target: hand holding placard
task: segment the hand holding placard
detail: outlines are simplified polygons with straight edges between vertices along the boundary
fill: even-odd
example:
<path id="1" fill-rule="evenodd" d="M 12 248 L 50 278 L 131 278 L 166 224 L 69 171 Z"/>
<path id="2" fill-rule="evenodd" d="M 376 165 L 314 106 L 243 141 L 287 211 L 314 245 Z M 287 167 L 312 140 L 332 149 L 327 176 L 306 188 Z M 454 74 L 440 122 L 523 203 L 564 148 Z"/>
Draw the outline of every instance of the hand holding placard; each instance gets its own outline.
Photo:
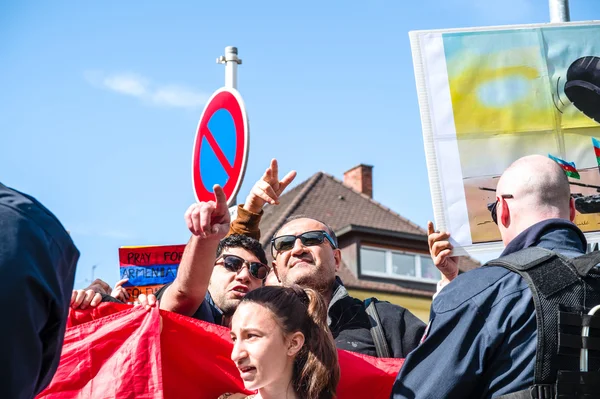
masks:
<path id="1" fill-rule="evenodd" d="M 442 281 L 448 282 L 453 280 L 458 274 L 458 257 L 451 256 L 453 247 L 449 241 L 450 233 L 446 232 L 435 232 L 433 223 L 429 220 L 428 225 L 428 243 L 431 256 L 435 266 L 439 269 L 442 274 Z"/>

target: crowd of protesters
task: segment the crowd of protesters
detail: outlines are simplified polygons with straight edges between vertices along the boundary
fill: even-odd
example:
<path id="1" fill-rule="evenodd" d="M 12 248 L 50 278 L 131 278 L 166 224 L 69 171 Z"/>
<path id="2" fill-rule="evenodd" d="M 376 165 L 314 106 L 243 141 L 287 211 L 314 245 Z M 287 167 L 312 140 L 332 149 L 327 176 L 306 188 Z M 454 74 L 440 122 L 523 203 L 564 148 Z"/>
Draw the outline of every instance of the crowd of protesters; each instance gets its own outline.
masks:
<path id="1" fill-rule="evenodd" d="M 140 305 L 152 306 L 230 328 L 233 344 L 232 358 L 247 389 L 256 390 L 255 398 L 334 398 L 339 377 L 336 348 L 373 356 L 380 356 L 381 339 L 389 349 L 389 357 L 406 358 L 392 390 L 392 398 L 493 398 L 533 387 L 538 341 L 534 298 L 527 282 L 518 274 L 497 266 L 483 267 L 459 275 L 457 259 L 453 257 L 449 234 L 428 226 L 428 241 L 432 259 L 442 274 L 427 326 L 403 307 L 378 300 L 374 304 L 382 335 L 373 334 L 373 322 L 364 302 L 350 296 L 337 274 L 342 260 L 335 233 L 325 222 L 301 215 L 288 219 L 271 239 L 272 266 L 268 264 L 258 229 L 264 203 L 278 205 L 279 197 L 296 175 L 292 171 L 280 180 L 275 159 L 238 209 L 237 218 L 231 222 L 222 188 L 214 186 L 215 200 L 191 205 L 184 217 L 191 234 L 174 281 L 152 295 L 138 297 Z M 22 309 L 14 309 L 13 318 L 20 323 L 19 333 L 5 338 L 2 353 L 11 359 L 23 351 L 40 360 L 27 371 L 8 369 L 1 375 L 13 397 L 31 398 L 48 384 L 57 365 L 70 294 L 72 308 L 86 309 L 107 301 L 128 301 L 123 279 L 112 288 L 98 279 L 88 289 L 72 291 L 74 266 L 79 254 L 57 220 L 35 200 L 0 185 L 0 219 L 3 223 L 0 268 L 4 283 L 12 286 L 1 295 L 23 295 L 23 287 L 36 287 Z M 502 175 L 496 188 L 496 202 L 491 211 L 505 246 L 503 257 L 529 247 L 540 247 L 571 259 L 585 253 L 587 239 L 573 221 L 576 212 L 565 173 L 553 160 L 534 154 L 517 160 Z M 222 398 L 246 398 L 237 392 L 224 392 Z M 18 274 L 8 265 L 23 264 Z M 54 346 L 44 345 L 51 336 Z M 35 305 L 53 303 L 52 308 Z"/>

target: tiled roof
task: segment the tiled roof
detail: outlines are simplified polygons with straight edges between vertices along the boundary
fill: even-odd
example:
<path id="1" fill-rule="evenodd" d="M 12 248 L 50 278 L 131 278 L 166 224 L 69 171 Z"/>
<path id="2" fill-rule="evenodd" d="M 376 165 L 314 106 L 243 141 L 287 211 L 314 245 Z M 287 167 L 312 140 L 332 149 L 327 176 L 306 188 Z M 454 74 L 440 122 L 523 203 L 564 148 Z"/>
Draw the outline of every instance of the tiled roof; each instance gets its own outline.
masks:
<path id="1" fill-rule="evenodd" d="M 280 197 L 280 204 L 276 206 L 266 206 L 261 224 L 261 231 L 263 231 L 263 244 L 267 243 L 289 216 L 301 214 L 325 221 L 335 231 L 350 224 L 392 231 L 424 235 L 427 231 L 365 195 L 353 190 L 334 177 L 323 172 L 319 172 L 287 193 Z"/>
<path id="2" fill-rule="evenodd" d="M 305 215 L 326 222 L 334 231 L 338 232 L 343 228 L 351 225 L 398 233 L 404 233 L 426 237 L 427 233 L 424 229 L 369 197 L 346 186 L 343 182 L 324 172 L 318 172 L 280 197 L 280 204 L 275 206 L 266 205 L 260 225 L 261 235 L 261 243 L 266 249 L 270 240 L 290 216 L 299 215 Z M 382 283 L 360 280 L 347 268 L 343 265 L 340 275 L 345 283 L 355 288 L 378 289 L 388 292 L 399 292 L 418 291 L 406 288 L 390 283 Z M 465 271 L 478 267 L 479 263 L 471 258 L 462 258 L 460 264 L 460 270 Z M 419 291 L 414 294 L 432 294 L 425 291 Z"/>

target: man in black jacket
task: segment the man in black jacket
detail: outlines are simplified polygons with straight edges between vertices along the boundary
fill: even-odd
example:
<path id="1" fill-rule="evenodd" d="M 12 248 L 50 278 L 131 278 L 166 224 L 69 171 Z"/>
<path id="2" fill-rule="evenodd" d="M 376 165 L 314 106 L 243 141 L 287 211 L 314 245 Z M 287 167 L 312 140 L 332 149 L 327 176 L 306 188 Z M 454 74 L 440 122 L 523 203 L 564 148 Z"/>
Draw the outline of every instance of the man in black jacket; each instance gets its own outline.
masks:
<path id="1" fill-rule="evenodd" d="M 305 217 L 297 217 L 290 220 L 281 228 L 272 240 L 272 250 L 274 270 L 283 285 L 297 284 L 314 289 L 320 292 L 328 303 L 328 323 L 338 348 L 377 357 L 376 345 L 371 334 L 372 324 L 361 300 L 351 297 L 336 274 L 341 264 L 341 252 L 337 246 L 337 240 L 333 231 L 324 223 L 314 219 Z M 375 304 L 381 323 L 385 339 L 389 348 L 391 357 L 404 358 L 417 346 L 424 332 L 425 324 L 404 308 L 385 302 L 377 302 Z"/>
<path id="2" fill-rule="evenodd" d="M 363 302 L 350 296 L 336 273 L 341 265 L 341 252 L 337 245 L 337 239 L 331 228 L 321 221 L 306 217 L 296 217 L 288 220 L 278 231 L 272 241 L 273 268 L 279 281 L 284 285 L 297 284 L 317 290 L 321 293 L 328 304 L 328 323 L 338 348 L 373 356 L 378 356 L 375 343 L 371 333 L 372 323 Z M 279 182 L 277 161 L 273 160 L 263 176 L 254 186 L 243 205 L 238 206 L 236 219 L 231 223 L 235 231 L 258 239 L 260 235 L 259 224 L 262 213 L 262 208 L 265 203 L 278 204 L 279 196 L 295 176 L 295 172 L 290 172 Z M 386 302 L 376 302 L 374 305 L 380 319 L 383 335 L 391 357 L 404 358 L 418 345 L 425 329 L 425 324 L 411 313 L 402 307 Z"/>
<path id="3" fill-rule="evenodd" d="M 0 281 L 2 285 L 0 292 L 0 302 L 3 306 L 2 315 L 3 327 L 0 331 L 0 388 L 2 398 L 29 399 L 34 397 L 50 383 L 59 362 L 74 279 L 75 269 L 79 254 L 67 232 L 53 214 L 33 198 L 0 184 Z"/>

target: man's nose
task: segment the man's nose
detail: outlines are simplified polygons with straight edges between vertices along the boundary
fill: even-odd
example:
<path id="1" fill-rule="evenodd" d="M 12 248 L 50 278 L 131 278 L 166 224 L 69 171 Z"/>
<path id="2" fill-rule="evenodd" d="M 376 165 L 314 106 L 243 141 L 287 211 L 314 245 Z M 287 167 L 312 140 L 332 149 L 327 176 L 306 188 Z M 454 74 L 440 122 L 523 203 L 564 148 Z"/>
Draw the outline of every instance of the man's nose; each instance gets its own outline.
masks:
<path id="1" fill-rule="evenodd" d="M 246 282 L 250 281 L 251 274 L 250 273 L 249 266 L 246 264 L 244 264 L 241 269 L 237 272 L 236 276 L 236 280 L 242 282 Z"/>
<path id="2" fill-rule="evenodd" d="M 291 250 L 291 254 L 294 255 L 299 255 L 305 252 L 306 248 L 302 243 L 300 238 L 296 238 L 294 245 Z"/>

